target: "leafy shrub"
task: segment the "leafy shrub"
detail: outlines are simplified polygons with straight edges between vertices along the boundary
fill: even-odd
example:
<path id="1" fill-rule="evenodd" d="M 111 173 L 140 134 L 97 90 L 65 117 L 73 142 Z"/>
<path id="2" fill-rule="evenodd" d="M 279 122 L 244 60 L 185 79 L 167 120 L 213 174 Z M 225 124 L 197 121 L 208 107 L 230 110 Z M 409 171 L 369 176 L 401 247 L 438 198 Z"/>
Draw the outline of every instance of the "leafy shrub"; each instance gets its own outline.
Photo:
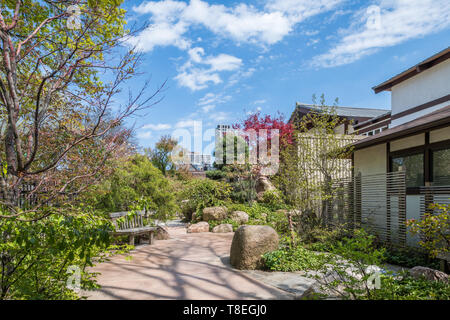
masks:
<path id="1" fill-rule="evenodd" d="M 190 221 L 194 212 L 197 212 L 197 218 L 200 218 L 201 213 L 204 208 L 223 205 L 229 200 L 231 189 L 227 183 L 204 179 L 193 179 L 185 184 L 184 188 L 180 196 L 187 201 L 182 206 L 182 211 L 186 219 Z"/>
<path id="2" fill-rule="evenodd" d="M 421 235 L 425 238 L 418 243 L 433 257 L 450 252 L 450 205 L 433 204 L 429 207 L 436 212 L 432 213 L 426 213 L 423 218 L 419 221 L 412 219 L 406 223 L 410 227 L 409 232 L 413 234 L 417 234 Z"/>
<path id="3" fill-rule="evenodd" d="M 208 179 L 215 180 L 220 180 L 225 178 L 226 177 L 226 173 L 221 170 L 211 170 L 206 172 L 206 176 Z"/>
<path id="4" fill-rule="evenodd" d="M 229 218 L 219 221 L 214 221 L 216 220 L 210 221 L 208 222 L 210 227 L 210 231 L 215 227 L 222 224 L 231 224 L 233 227 L 233 231 L 237 231 L 236 230 L 240 225 L 239 223 Z"/>
<path id="5" fill-rule="evenodd" d="M 252 221 L 256 223 L 257 222 L 265 223 L 266 221 L 266 216 L 271 212 L 270 209 L 258 203 L 255 203 L 251 205 L 236 203 L 229 203 L 226 205 L 229 210 L 229 212 L 237 211 L 241 211 L 246 212 L 249 216 L 249 222 Z"/>
<path id="6" fill-rule="evenodd" d="M 319 271 L 319 274 L 311 276 L 317 280 L 322 291 L 329 295 L 345 299 L 359 299 L 370 298 L 373 291 L 371 287 L 371 278 L 373 273 L 368 271 L 368 267 L 373 265 L 378 266 L 384 261 L 384 249 L 377 249 L 375 246 L 375 237 L 367 234 L 364 230 L 360 230 L 355 230 L 353 237 L 349 238 L 344 238 L 336 243 L 332 248 L 332 254 L 328 255 L 328 260 Z M 330 273 L 330 269 L 332 272 L 330 276 L 322 276 Z"/>
<path id="7" fill-rule="evenodd" d="M 380 289 L 375 289 L 371 294 L 370 298 L 374 300 L 446 300 L 450 300 L 450 284 L 434 281 L 428 281 L 424 279 L 415 279 L 404 273 L 402 276 L 398 277 L 387 276 L 381 275 L 381 284 Z"/>
<path id="8" fill-rule="evenodd" d="M 276 190 L 272 190 L 271 192 L 270 190 L 265 192 L 264 193 L 260 202 L 264 203 L 265 205 L 269 207 L 273 210 L 275 211 L 281 209 L 286 209 L 287 207 L 283 199 L 283 197 L 280 191 Z"/>
<path id="9" fill-rule="evenodd" d="M 300 241 L 308 248 L 315 251 L 319 251 L 332 252 L 335 244 L 339 241 L 341 241 L 345 238 L 351 238 L 351 231 L 343 226 L 336 225 L 332 230 L 325 228 L 319 225 L 316 225 L 307 231 L 300 234 Z"/>
<path id="10" fill-rule="evenodd" d="M 299 271 L 316 270 L 322 267 L 327 261 L 327 257 L 323 254 L 316 253 L 308 250 L 300 246 L 293 248 L 289 247 L 268 253 L 264 254 L 263 258 L 265 266 L 268 270 L 275 271 L 290 272 Z"/>
<path id="11" fill-rule="evenodd" d="M 92 204 L 95 208 L 107 212 L 126 211 L 134 209 L 138 205 L 142 206 L 147 210 L 156 212 L 156 218 L 164 220 L 172 216 L 178 209 L 175 200 L 174 190 L 169 179 L 165 178 L 161 172 L 151 164 L 150 160 L 145 156 L 137 155 L 116 169 L 110 177 L 98 186 L 91 189 L 89 193 L 85 196 L 85 200 Z"/>
<path id="12" fill-rule="evenodd" d="M 79 299 L 78 293 L 66 287 L 66 283 L 71 275 L 67 270 L 69 266 L 78 266 L 81 272 L 81 289 L 89 290 L 97 287 L 95 283 L 95 274 L 88 271 L 87 267 L 93 266 L 95 262 L 101 262 L 109 253 L 111 240 L 109 232 L 113 229 L 110 220 L 100 217 L 86 207 L 82 210 L 71 208 L 67 208 L 60 212 L 55 212 L 47 218 L 33 222 L 26 222 L 13 219 L 0 219 L 0 266 L 3 271 L 2 281 L 0 288 L 0 299 Z M 111 249 L 117 250 L 122 248 L 117 246 Z M 45 214 L 50 212 L 44 211 L 38 213 Z"/>
<path id="13" fill-rule="evenodd" d="M 232 186 L 232 190 L 231 197 L 233 201 L 240 203 L 249 203 L 253 201 L 256 197 L 256 194 L 255 183 L 253 180 L 246 177 L 247 178 L 241 179 L 236 179 L 231 181 L 230 184 Z"/>
<path id="14" fill-rule="evenodd" d="M 417 266 L 423 266 L 435 269 L 439 269 L 440 263 L 438 259 L 431 258 L 424 253 L 418 252 L 418 249 L 403 248 L 387 247 L 385 255 L 386 263 L 388 263 L 410 268 Z"/>
<path id="15" fill-rule="evenodd" d="M 287 216 L 285 211 L 282 210 L 278 211 L 273 211 L 271 207 L 265 204 L 259 203 L 254 203 L 251 205 L 241 204 L 229 203 L 226 205 L 230 212 L 237 211 L 243 211 L 247 213 L 249 217 L 248 225 L 268 225 L 275 229 L 281 236 L 289 231 L 289 225 Z"/>

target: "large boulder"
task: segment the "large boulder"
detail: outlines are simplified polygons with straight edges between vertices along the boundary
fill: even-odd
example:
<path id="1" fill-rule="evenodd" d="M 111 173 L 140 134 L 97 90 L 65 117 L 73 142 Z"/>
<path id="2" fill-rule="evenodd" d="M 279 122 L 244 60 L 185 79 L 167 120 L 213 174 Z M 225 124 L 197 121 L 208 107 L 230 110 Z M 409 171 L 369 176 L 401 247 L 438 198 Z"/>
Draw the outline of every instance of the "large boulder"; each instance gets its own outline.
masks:
<path id="1" fill-rule="evenodd" d="M 230 218 L 234 221 L 240 224 L 244 224 L 248 222 L 249 218 L 249 216 L 246 212 L 240 211 L 235 211 L 230 214 Z"/>
<path id="2" fill-rule="evenodd" d="M 187 233 L 196 233 L 209 232 L 209 224 L 206 222 L 203 221 L 198 223 L 190 225 L 187 230 Z"/>
<path id="3" fill-rule="evenodd" d="M 230 224 L 222 224 L 214 227 L 212 231 L 214 233 L 229 233 L 233 232 L 233 226 Z"/>
<path id="4" fill-rule="evenodd" d="M 163 226 L 158 226 L 156 231 L 155 234 L 154 239 L 159 240 L 166 240 L 170 239 L 170 237 L 169 232 L 167 227 Z"/>
<path id="5" fill-rule="evenodd" d="M 227 218 L 227 208 L 225 207 L 209 207 L 203 209 L 203 215 L 202 217 L 203 221 L 207 221 L 216 220 L 218 221 L 223 220 Z"/>
<path id="6" fill-rule="evenodd" d="M 249 226 L 240 226 L 235 233 L 232 242 L 230 254 L 230 259 L 231 265 L 238 269 L 252 270 L 260 268 L 263 264 L 262 255 L 264 254 L 278 249 L 279 240 L 278 235 L 274 229 L 268 226 L 263 226 L 251 225 Z"/>
<path id="7" fill-rule="evenodd" d="M 272 191 L 276 190 L 276 189 L 267 176 L 264 176 L 262 175 L 258 177 L 256 183 L 256 191 L 258 194 L 262 194 L 267 191 Z"/>
<path id="8" fill-rule="evenodd" d="M 424 278 L 430 281 L 435 281 L 447 283 L 449 282 L 449 275 L 443 272 L 429 268 L 420 266 L 417 266 L 409 270 L 410 275 L 414 278 L 417 279 Z"/>

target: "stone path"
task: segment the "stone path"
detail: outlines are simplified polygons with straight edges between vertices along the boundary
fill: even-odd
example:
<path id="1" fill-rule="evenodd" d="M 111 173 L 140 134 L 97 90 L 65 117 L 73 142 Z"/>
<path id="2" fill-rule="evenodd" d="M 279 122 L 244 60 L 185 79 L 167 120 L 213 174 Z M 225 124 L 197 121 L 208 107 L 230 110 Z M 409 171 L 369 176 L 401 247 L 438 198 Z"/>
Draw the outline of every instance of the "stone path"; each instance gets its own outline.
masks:
<path id="1" fill-rule="evenodd" d="M 113 256 L 110 262 L 103 263 L 95 267 L 93 271 L 99 272 L 98 281 L 102 288 L 97 291 L 83 293 L 90 299 L 237 299 L 294 299 L 296 294 L 278 288 L 271 283 L 270 277 L 264 277 L 259 271 L 253 275 L 249 272 L 243 272 L 233 269 L 229 264 L 229 252 L 233 235 L 232 233 L 224 234 L 205 233 L 193 234 L 186 234 L 186 230 L 183 225 L 171 224 L 169 230 L 172 239 L 157 241 L 153 246 L 145 245 L 139 246 L 131 253 L 132 259 L 127 261 L 124 256 Z M 279 277 L 280 275 L 273 274 L 272 276 Z"/>

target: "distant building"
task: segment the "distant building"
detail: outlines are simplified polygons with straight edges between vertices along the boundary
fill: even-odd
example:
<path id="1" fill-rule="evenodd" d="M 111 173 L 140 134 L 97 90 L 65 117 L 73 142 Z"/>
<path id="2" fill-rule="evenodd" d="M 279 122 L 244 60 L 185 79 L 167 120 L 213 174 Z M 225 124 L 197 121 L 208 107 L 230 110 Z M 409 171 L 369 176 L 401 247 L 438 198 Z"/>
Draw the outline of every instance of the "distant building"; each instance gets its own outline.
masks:
<path id="1" fill-rule="evenodd" d="M 212 156 L 210 155 L 197 153 L 195 152 L 191 152 L 190 155 L 190 162 L 192 165 L 199 166 L 210 166 L 212 162 Z"/>
<path id="2" fill-rule="evenodd" d="M 219 137 L 221 137 L 228 132 L 232 132 L 233 130 L 234 129 L 230 125 L 218 124 L 216 128 L 216 138 Z"/>

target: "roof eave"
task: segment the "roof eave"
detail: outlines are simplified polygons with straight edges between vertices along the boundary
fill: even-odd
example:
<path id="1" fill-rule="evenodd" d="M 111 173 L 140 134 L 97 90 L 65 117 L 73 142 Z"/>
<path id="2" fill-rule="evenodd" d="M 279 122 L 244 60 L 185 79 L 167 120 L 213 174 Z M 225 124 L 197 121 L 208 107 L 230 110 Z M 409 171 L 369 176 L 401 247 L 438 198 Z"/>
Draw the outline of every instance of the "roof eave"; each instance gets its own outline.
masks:
<path id="1" fill-rule="evenodd" d="M 424 71 L 429 69 L 434 66 L 449 59 L 450 59 L 450 46 L 442 51 L 433 56 L 414 66 L 401 73 L 382 83 L 372 88 L 376 94 L 377 94 L 383 91 L 391 91 L 392 87 L 413 77 Z"/>
<path id="2" fill-rule="evenodd" d="M 366 148 L 375 145 L 383 143 L 406 136 L 423 131 L 437 127 L 443 126 L 449 124 L 450 124 L 450 117 L 445 117 L 436 121 L 426 123 L 413 127 L 408 128 L 404 130 L 396 132 L 383 136 L 365 141 L 366 139 L 360 141 L 353 144 L 355 150 Z"/>

